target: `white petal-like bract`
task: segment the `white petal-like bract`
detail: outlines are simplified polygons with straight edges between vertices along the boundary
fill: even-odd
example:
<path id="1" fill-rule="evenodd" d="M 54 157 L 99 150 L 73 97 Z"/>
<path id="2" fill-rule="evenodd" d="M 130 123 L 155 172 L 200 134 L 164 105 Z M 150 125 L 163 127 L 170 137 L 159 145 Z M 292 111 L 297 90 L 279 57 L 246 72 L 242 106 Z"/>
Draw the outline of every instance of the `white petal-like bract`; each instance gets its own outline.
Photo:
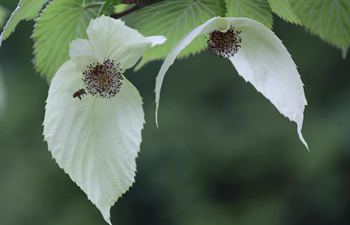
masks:
<path id="1" fill-rule="evenodd" d="M 271 102 L 279 111 L 282 114 L 297 124 L 297 129 L 300 139 L 307 148 L 309 148 L 301 133 L 305 105 L 307 104 L 303 88 L 303 84 L 301 80 L 295 64 L 290 55 L 278 37 L 270 30 L 260 23 L 247 18 L 228 18 L 216 17 L 211 19 L 204 24 L 197 27 L 185 37 L 179 43 L 169 54 L 166 58 L 161 68 L 157 77 L 155 90 L 156 94 L 156 120 L 157 118 L 161 87 L 165 75 L 170 66 L 173 64 L 178 54 L 195 39 L 198 35 L 205 35 L 215 30 L 226 32 L 231 26 L 241 32 L 242 46 L 234 56 L 229 58 L 239 73 L 245 80 L 249 82 Z"/>
<path id="2" fill-rule="evenodd" d="M 102 16 L 92 21 L 87 29 L 88 38 L 94 55 L 100 62 L 108 58 L 113 59 L 119 62 L 124 70 L 130 68 L 135 65 L 147 49 L 149 47 L 162 44 L 165 42 L 166 38 L 162 36 L 155 36 L 145 37 L 136 30 L 125 25 L 123 21 L 114 19 L 106 16 Z"/>
<path id="3" fill-rule="evenodd" d="M 305 107 L 307 103 L 304 92 L 303 85 L 295 64 L 287 50 L 278 37 L 269 29 L 260 23 L 247 19 L 229 19 L 231 25 L 233 25 L 236 29 L 241 31 L 242 42 L 242 46 L 235 56 L 230 58 L 231 61 L 240 75 L 248 82 L 249 82 L 260 92 L 278 109 L 280 113 L 296 123 L 299 137 L 303 144 L 308 148 L 308 146 L 301 133 L 303 121 L 303 115 Z"/>
<path id="4" fill-rule="evenodd" d="M 141 133 L 144 123 L 144 115 L 142 105 L 142 100 L 137 90 L 128 80 L 124 79 L 120 92 L 117 96 L 109 99 L 103 99 L 90 96 L 85 96 L 80 100 L 71 96 L 82 86 L 81 73 L 72 61 L 67 61 L 57 72 L 51 83 L 47 100 L 44 124 L 44 137 L 48 144 L 49 149 L 57 163 L 86 194 L 89 199 L 94 203 L 101 212 L 105 220 L 110 224 L 110 209 L 120 196 L 127 191 L 134 181 L 136 169 L 136 158 L 141 144 Z"/>
<path id="5" fill-rule="evenodd" d="M 153 36 L 145 37 L 137 31 L 125 25 L 123 21 L 104 16 L 102 16 L 91 21 L 87 29 L 88 39 L 76 39 L 71 43 L 69 53 L 71 59 L 61 66 L 54 77 L 50 86 L 47 102 L 44 123 L 44 136 L 50 151 L 58 164 L 85 193 L 101 212 L 105 220 L 110 224 L 110 209 L 120 196 L 128 190 L 133 183 L 136 171 L 136 158 L 139 151 L 142 138 L 141 133 L 144 123 L 144 115 L 142 105 L 142 100 L 137 90 L 123 75 L 124 70 L 134 66 L 148 48 L 164 43 L 166 38 L 162 36 Z"/>

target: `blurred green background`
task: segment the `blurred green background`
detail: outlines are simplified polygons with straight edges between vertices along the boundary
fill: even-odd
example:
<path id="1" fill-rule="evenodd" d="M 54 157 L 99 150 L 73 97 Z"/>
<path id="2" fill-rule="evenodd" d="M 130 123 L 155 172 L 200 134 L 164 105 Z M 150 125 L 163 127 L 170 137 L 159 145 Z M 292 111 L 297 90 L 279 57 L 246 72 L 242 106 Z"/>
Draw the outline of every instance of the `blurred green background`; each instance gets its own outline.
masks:
<path id="1" fill-rule="evenodd" d="M 298 139 L 295 125 L 278 113 L 276 109 L 249 84 L 239 77 L 230 63 L 205 52 L 185 60 L 178 60 L 168 73 L 163 88 L 160 115 L 160 128 L 156 129 L 154 121 L 154 80 L 162 62 L 151 63 L 136 73 L 128 70 L 127 76 L 138 87 L 144 99 L 147 124 L 143 132 L 143 141 L 140 154 L 137 160 L 138 168 L 136 183 L 112 209 L 112 221 L 114 225 L 277 225 L 350 225 L 350 100 L 350 56 L 344 60 L 339 51 L 306 32 L 300 27 L 285 23 L 275 17 L 275 31 L 290 51 L 302 76 L 309 105 L 305 112 L 304 135 L 310 146 L 311 153 L 307 151 Z M 37 75 L 32 66 L 32 42 L 30 38 L 33 22 L 20 23 L 15 33 L 0 48 L 0 65 L 6 90 L 6 107 L 0 118 L 0 225 L 101 225 L 105 224 L 97 209 L 87 200 L 84 194 L 55 163 L 52 159 L 42 136 L 42 123 L 48 86 L 45 80 Z M 1 5 L 14 10 L 16 1 L 2 0 Z"/>

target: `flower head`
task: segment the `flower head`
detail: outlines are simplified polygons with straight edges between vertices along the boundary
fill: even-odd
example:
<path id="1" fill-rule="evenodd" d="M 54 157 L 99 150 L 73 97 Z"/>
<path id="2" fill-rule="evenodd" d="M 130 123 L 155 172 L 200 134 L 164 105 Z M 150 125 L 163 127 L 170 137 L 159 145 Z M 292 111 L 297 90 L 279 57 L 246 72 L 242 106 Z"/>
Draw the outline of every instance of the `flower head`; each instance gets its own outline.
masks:
<path id="1" fill-rule="evenodd" d="M 224 58 L 228 58 L 232 57 L 237 53 L 241 46 L 241 42 L 242 40 L 240 34 L 241 32 L 236 30 L 234 27 L 230 27 L 227 31 L 223 32 L 218 30 L 215 30 L 209 33 L 209 37 L 207 42 L 209 51 L 213 53 L 214 55 L 219 56 Z"/>
<path id="2" fill-rule="evenodd" d="M 44 123 L 44 137 L 53 156 L 57 163 L 86 194 L 89 199 L 94 203 L 101 212 L 105 220 L 110 224 L 110 208 L 122 194 L 126 192 L 133 183 L 136 170 L 136 158 L 141 144 L 141 132 L 144 122 L 144 115 L 142 107 L 142 100 L 136 88 L 124 77 L 123 72 L 128 68 L 133 67 L 147 49 L 155 45 L 162 44 L 166 39 L 160 36 L 145 37 L 134 29 L 127 27 L 121 20 L 117 20 L 103 16 L 92 21 L 87 29 L 88 39 L 77 39 L 70 44 L 70 59 L 59 68 L 51 83 L 47 100 Z"/>
<path id="3" fill-rule="evenodd" d="M 115 96 L 120 90 L 122 84 L 123 76 L 122 72 L 118 63 L 108 59 L 100 63 L 94 63 L 88 66 L 86 70 L 83 73 L 83 81 L 85 86 L 89 93 L 94 96 L 97 95 L 104 98 L 110 98 Z"/>
<path id="4" fill-rule="evenodd" d="M 156 118 L 157 122 L 160 94 L 163 80 L 168 69 L 174 62 L 178 54 L 184 49 L 197 37 L 203 35 L 208 36 L 208 48 L 213 54 L 230 60 L 240 75 L 248 82 L 249 82 L 273 104 L 278 110 L 281 113 L 292 121 L 296 122 L 299 137 L 306 147 L 308 146 L 301 133 L 303 118 L 303 113 L 307 102 L 305 98 L 302 81 L 294 63 L 290 55 L 277 36 L 270 30 L 260 23 L 247 18 L 229 18 L 216 17 L 209 20 L 196 28 L 180 41 L 172 51 L 167 56 L 158 74 L 156 84 Z"/>

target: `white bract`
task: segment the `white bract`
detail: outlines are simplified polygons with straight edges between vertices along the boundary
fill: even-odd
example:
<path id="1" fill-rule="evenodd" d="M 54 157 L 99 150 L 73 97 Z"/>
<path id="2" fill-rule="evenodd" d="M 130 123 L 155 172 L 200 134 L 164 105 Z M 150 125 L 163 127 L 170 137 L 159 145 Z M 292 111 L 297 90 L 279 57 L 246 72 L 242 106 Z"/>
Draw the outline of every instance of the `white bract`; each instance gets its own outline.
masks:
<path id="1" fill-rule="evenodd" d="M 166 38 L 159 36 L 145 37 L 135 30 L 128 27 L 120 20 L 116 20 L 105 16 L 92 20 L 87 30 L 88 39 L 79 39 L 72 42 L 70 48 L 70 59 L 59 68 L 51 83 L 47 100 L 44 124 L 44 136 L 52 155 L 58 164 L 85 193 L 101 212 L 105 220 L 110 224 L 110 209 L 120 196 L 127 191 L 134 181 L 136 170 L 136 159 L 141 143 L 141 133 L 144 122 L 144 115 L 142 105 L 142 100 L 136 88 L 123 76 L 122 72 L 135 65 L 147 48 L 163 43 Z"/>
<path id="2" fill-rule="evenodd" d="M 300 139 L 304 145 L 308 148 L 307 144 L 302 135 L 303 113 L 307 102 L 305 96 L 301 79 L 294 62 L 279 38 L 269 29 L 260 23 L 247 18 L 228 18 L 216 17 L 209 20 L 196 28 L 180 41 L 178 45 L 169 53 L 164 62 L 157 77 L 155 90 L 156 94 L 156 118 L 158 122 L 158 110 L 160 97 L 160 93 L 164 77 L 169 68 L 174 62 L 178 54 L 196 38 L 201 35 L 210 35 L 214 32 L 219 32 L 223 35 L 229 31 L 236 38 L 236 46 L 229 46 L 228 49 L 232 54 L 231 55 L 224 51 L 222 56 L 230 60 L 240 75 L 248 82 L 249 82 L 271 102 L 278 110 L 282 114 L 297 124 L 297 131 Z M 225 45 L 227 42 L 222 42 L 218 45 Z"/>

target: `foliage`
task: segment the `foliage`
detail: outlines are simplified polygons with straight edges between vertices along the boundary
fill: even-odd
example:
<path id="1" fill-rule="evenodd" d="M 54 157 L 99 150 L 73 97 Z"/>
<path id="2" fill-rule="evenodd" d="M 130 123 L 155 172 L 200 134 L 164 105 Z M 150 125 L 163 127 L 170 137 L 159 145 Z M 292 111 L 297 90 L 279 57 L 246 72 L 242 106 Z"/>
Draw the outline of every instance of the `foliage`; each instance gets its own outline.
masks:
<path id="1" fill-rule="evenodd" d="M 316 34 L 324 40 L 328 42 L 341 49 L 344 57 L 350 45 L 350 0 L 290 0 L 293 8 L 299 17 L 303 25 L 312 33 Z"/>
<path id="2" fill-rule="evenodd" d="M 150 61 L 164 58 L 169 52 L 172 47 L 190 31 L 210 18 L 216 16 L 248 17 L 258 21 L 270 28 L 273 26 L 272 12 L 288 22 L 303 26 L 312 33 L 317 35 L 322 39 L 341 49 L 344 57 L 350 44 L 350 2 L 346 0 L 265 0 L 182 0 L 146 1 L 98 0 L 51 0 L 37 20 L 33 34 L 34 44 L 35 67 L 43 76 L 50 80 L 60 65 L 68 59 L 68 45 L 72 40 L 82 36 L 91 18 L 95 17 L 103 13 L 108 14 L 119 13 L 134 7 L 133 5 L 128 6 L 124 3 L 137 2 L 147 2 L 131 13 L 122 16 L 128 25 L 137 29 L 145 35 L 165 35 L 168 39 L 166 44 L 152 49 L 146 52 L 138 68 Z M 6 39 L 14 30 L 17 24 L 22 20 L 33 19 L 37 17 L 41 9 L 49 0 L 21 0 L 9 19 L 1 35 L 1 39 Z M 201 37 L 195 41 L 178 56 L 185 57 L 199 52 L 205 49 L 205 38 Z"/>
<path id="3" fill-rule="evenodd" d="M 217 0 L 200 0 L 196 1 L 190 0 L 178 0 L 180 1 L 167 0 L 147 7 L 126 18 L 130 26 L 134 27 L 142 33 L 146 35 L 165 35 L 168 39 L 166 43 L 148 51 L 143 57 L 143 61 L 139 64 L 142 65 L 151 60 L 164 58 L 175 45 L 188 33 L 194 28 L 205 22 L 209 19 L 217 15 L 220 15 L 220 5 Z M 203 50 L 205 47 L 206 40 L 203 38 L 199 38 L 179 56 L 182 57 L 197 53 Z"/>
<path id="4" fill-rule="evenodd" d="M 33 35 L 33 38 L 35 42 L 34 47 L 34 52 L 35 58 L 34 62 L 38 71 L 50 80 L 62 63 L 68 59 L 68 51 L 70 42 L 75 39 L 85 37 L 87 27 L 91 18 L 96 17 L 98 8 L 86 6 L 83 0 L 61 0 L 59 1 L 52 1 L 45 9 L 36 23 Z"/>
<path id="5" fill-rule="evenodd" d="M 5 19 L 6 13 L 6 9 L 4 7 L 0 6 L 0 26 L 1 28 L 3 24 Z"/>
<path id="6" fill-rule="evenodd" d="M 20 21 L 33 19 L 36 17 L 43 6 L 48 0 L 20 0 L 17 7 L 14 11 L 9 19 L 6 24 L 2 33 L 1 32 L 0 41 L 0 46 L 2 41 L 9 37 L 9 35 L 13 32 Z"/>
<path id="7" fill-rule="evenodd" d="M 227 4 L 227 16 L 238 17 L 246 17 L 251 18 L 258 21 L 262 23 L 268 27 L 271 28 L 273 23 L 272 14 L 269 4 L 266 0 L 225 0 Z"/>
<path id="8" fill-rule="evenodd" d="M 296 24 L 300 24 L 300 22 L 297 16 L 293 10 L 289 1 L 290 0 L 268 0 L 269 3 L 273 12 L 277 14 L 280 17 L 288 22 L 294 23 Z"/>

